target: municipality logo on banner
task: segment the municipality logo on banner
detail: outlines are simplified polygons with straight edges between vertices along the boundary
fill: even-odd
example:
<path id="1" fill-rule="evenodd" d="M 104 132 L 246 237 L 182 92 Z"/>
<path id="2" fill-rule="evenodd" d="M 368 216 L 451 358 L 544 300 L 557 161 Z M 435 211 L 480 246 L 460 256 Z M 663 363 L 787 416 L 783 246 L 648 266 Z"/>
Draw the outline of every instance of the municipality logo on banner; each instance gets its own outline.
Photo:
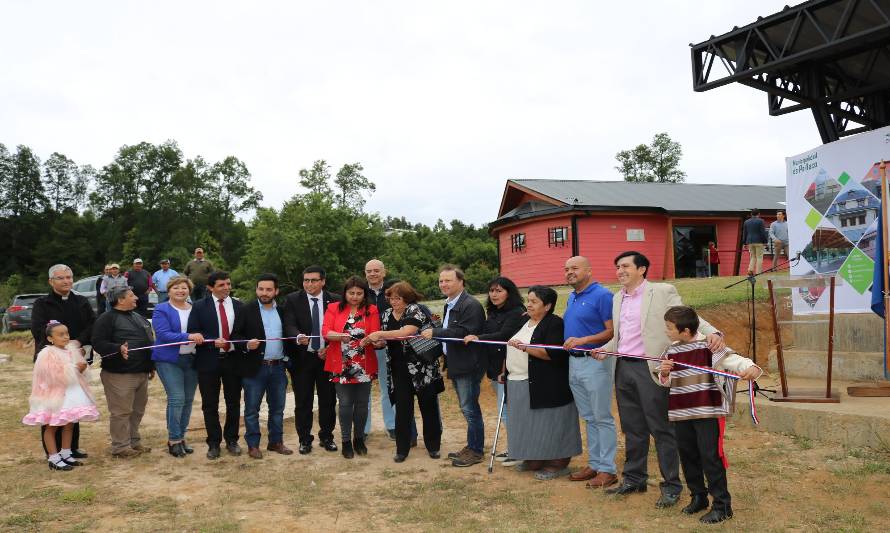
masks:
<path id="1" fill-rule="evenodd" d="M 840 282 L 837 287 L 835 307 L 837 312 L 870 312 L 871 293 L 876 255 L 876 239 L 880 228 L 878 221 L 881 205 L 879 164 L 882 159 L 890 159 L 890 128 L 883 128 L 822 146 L 799 155 L 786 158 L 787 175 L 786 198 L 791 256 L 801 252 L 801 260 L 790 272 L 795 276 L 818 275 L 835 275 Z M 828 312 L 828 299 L 823 287 L 799 287 L 792 295 L 794 312 L 800 314 Z"/>

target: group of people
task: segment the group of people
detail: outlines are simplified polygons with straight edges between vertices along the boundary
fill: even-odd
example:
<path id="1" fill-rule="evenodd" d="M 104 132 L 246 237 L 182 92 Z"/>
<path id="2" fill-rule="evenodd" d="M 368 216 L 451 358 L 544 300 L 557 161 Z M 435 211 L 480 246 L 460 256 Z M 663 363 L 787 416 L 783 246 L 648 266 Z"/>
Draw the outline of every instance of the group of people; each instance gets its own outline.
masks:
<path id="1" fill-rule="evenodd" d="M 109 293 L 117 288 L 129 287 L 137 297 L 137 312 L 146 317 L 150 292 L 156 292 L 159 304 L 165 302 L 169 299 L 168 282 L 181 274 L 172 268 L 170 259 L 164 258 L 159 261 L 159 269 L 152 273 L 144 269 L 144 261 L 140 258 L 135 258 L 129 270 L 122 272 L 119 263 L 112 263 L 105 265 L 102 275 L 97 278 L 96 291 L 99 314 L 112 308 L 108 298 Z M 208 277 L 215 269 L 212 263 L 204 257 L 204 249 L 199 247 L 194 250 L 194 258 L 186 264 L 183 274 L 191 280 L 193 287 L 191 296 L 194 302 L 204 297 Z"/>
<path id="2" fill-rule="evenodd" d="M 762 273 L 763 259 L 767 244 L 772 243 L 774 264 L 778 263 L 780 256 L 788 257 L 788 229 L 785 212 L 777 210 L 777 219 L 771 223 L 768 230 L 757 209 L 753 209 L 749 218 L 742 225 L 742 243 L 749 253 L 749 264 L 747 272 L 748 276 Z"/>
<path id="3" fill-rule="evenodd" d="M 261 459 L 259 409 L 264 396 L 268 407 L 267 451 L 288 455 L 294 453 L 284 444 L 283 412 L 289 375 L 291 379 L 300 455 L 313 452 L 313 398 L 318 397 L 319 444 L 328 452 L 338 451 L 333 432 L 339 417 L 342 456 L 366 455 L 372 382 L 378 379 L 384 424 L 395 445 L 394 462 L 404 462 L 417 442 L 415 397 L 420 411 L 424 446 L 430 458 L 439 459 L 443 428 L 437 396 L 445 391 L 445 368 L 467 424 L 466 446 L 447 455 L 454 467 L 468 467 L 483 461 L 485 438 L 479 388 L 486 375 L 496 392 L 507 431 L 507 450 L 497 458 L 544 481 L 563 477 L 618 496 L 647 491 L 649 441 L 654 437 L 662 481 L 656 507 L 671 507 L 679 502 L 681 464 L 693 501 L 682 510 L 690 515 L 711 508 L 700 520 L 712 524 L 733 516 L 722 454 L 723 418 L 732 412 L 735 382 L 684 365 L 725 369 L 751 380 L 763 373 L 753 362 L 727 349 L 722 334 L 684 305 L 672 285 L 646 281 L 650 261 L 641 253 L 629 250 L 614 259 L 620 290 L 614 294 L 592 279 L 590 261 L 578 255 L 565 263 L 565 280 L 572 288 L 563 317 L 556 315 L 557 292 L 547 286 L 530 286 L 524 303 L 516 284 L 502 276 L 490 281 L 485 306 L 466 291 L 463 270 L 451 264 L 439 269 L 439 287 L 446 300 L 441 320 L 420 303 L 421 296 L 407 281 L 386 281 L 386 268 L 377 258 L 367 262 L 364 275 L 347 278 L 339 295 L 326 289 L 325 269 L 314 265 L 303 270 L 302 289 L 279 300 L 278 278 L 266 273 L 256 279 L 254 300 L 246 304 L 232 298 L 229 274 L 215 270 L 206 277 L 207 297 L 195 298 L 195 285 L 188 276 L 171 275 L 165 286 L 169 299 L 156 307 L 152 324 L 138 313 L 139 298 L 129 286 L 116 287 L 106 293 L 111 310 L 95 320 L 88 304 L 71 290 L 71 269 L 59 264 L 49 270 L 50 293 L 34 304 L 35 368 L 31 410 L 23 422 L 42 425 L 50 469 L 69 470 L 87 455 L 79 447 L 77 422 L 97 417 L 87 385 L 83 346 L 90 344 L 101 361 L 101 378 L 108 405 L 113 456 L 127 459 L 151 450 L 141 442 L 139 426 L 146 407 L 148 382 L 157 371 L 167 395 L 168 453 L 181 458 L 195 451 L 185 440 L 195 391 L 200 388 L 209 459 L 219 459 L 224 444 L 228 454 L 239 455 L 240 404 L 243 389 L 245 434 L 249 457 Z M 626 450 L 621 480 L 616 467 L 617 432 L 611 409 L 614 387 Z M 587 465 L 573 473 L 568 467 L 571 458 L 582 453 L 579 417 L 586 423 Z M 56 383 L 51 402 L 40 393 L 46 380 Z M 219 392 L 226 402 L 221 423 Z M 663 356 L 656 361 L 633 357 L 648 356 Z"/>

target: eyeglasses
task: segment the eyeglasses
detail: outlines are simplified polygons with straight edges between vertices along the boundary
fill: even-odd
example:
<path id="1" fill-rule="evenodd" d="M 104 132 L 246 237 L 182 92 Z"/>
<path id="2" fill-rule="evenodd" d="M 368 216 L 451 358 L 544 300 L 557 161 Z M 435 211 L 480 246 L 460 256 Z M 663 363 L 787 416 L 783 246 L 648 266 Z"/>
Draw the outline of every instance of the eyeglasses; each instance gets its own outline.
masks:
<path id="1" fill-rule="evenodd" d="M 69 275 L 70 276 L 55 276 L 51 278 L 52 280 L 56 281 L 60 281 L 73 280 L 73 276 Z"/>
<path id="2" fill-rule="evenodd" d="M 323 280 L 320 278 L 303 278 L 303 282 L 306 283 L 313 283 L 320 282 Z"/>

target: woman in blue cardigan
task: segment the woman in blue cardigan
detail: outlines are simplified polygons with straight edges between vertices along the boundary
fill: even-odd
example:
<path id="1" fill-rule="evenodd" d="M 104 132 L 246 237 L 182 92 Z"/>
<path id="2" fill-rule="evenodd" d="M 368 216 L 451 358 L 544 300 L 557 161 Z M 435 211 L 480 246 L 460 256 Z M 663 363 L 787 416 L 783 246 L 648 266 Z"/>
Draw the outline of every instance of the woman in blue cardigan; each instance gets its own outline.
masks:
<path id="1" fill-rule="evenodd" d="M 168 398 L 166 411 L 168 434 L 168 452 L 175 457 L 183 457 L 194 450 L 186 444 L 184 437 L 189 423 L 197 382 L 197 373 L 193 366 L 193 359 L 196 345 L 205 342 L 201 333 L 185 333 L 192 306 L 188 301 L 193 285 L 189 278 L 182 276 L 175 276 L 167 282 L 167 292 L 169 300 L 157 305 L 152 318 L 157 344 L 191 341 L 191 343 L 178 346 L 159 347 L 152 349 L 152 359 L 155 363 L 157 373 L 164 387 Z"/>

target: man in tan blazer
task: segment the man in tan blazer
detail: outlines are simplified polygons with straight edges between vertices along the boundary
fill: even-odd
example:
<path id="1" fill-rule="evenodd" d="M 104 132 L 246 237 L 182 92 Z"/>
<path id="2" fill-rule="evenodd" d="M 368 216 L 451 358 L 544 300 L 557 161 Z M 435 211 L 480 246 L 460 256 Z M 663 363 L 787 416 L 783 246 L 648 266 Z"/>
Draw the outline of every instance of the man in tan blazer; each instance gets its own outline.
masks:
<path id="1" fill-rule="evenodd" d="M 673 429 L 668 420 L 668 391 L 657 383 L 658 363 L 624 357 L 618 357 L 615 373 L 615 387 L 621 428 L 625 436 L 625 460 L 622 484 L 605 492 L 619 496 L 647 490 L 647 463 L 650 435 L 654 438 L 661 474 L 664 480 L 660 485 L 661 495 L 655 506 L 661 508 L 673 506 L 678 502 L 682 486 L 679 479 L 679 459 L 676 440 Z M 642 254 L 634 251 L 621 253 L 615 260 L 617 277 L 623 288 L 613 297 L 613 313 L 614 337 L 602 347 L 592 350 L 592 355 L 601 360 L 608 356 L 601 352 L 612 352 L 659 357 L 671 343 L 665 332 L 664 314 L 669 307 L 683 305 L 676 289 L 670 284 L 647 282 L 646 277 L 651 262 Z M 724 346 L 721 333 L 702 318 L 699 330 L 706 338 L 715 352 Z"/>

